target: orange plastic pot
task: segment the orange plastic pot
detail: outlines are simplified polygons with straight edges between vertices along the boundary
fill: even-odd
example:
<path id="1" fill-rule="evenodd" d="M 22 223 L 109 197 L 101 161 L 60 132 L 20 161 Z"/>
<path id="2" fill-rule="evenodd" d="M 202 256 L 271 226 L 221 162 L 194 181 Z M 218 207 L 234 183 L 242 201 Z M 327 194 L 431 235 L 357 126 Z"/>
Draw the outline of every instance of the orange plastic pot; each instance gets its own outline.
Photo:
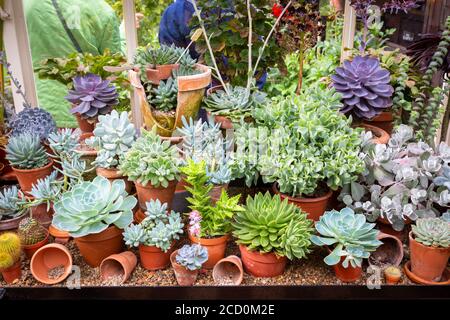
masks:
<path id="1" fill-rule="evenodd" d="M 384 273 L 386 284 L 394 285 L 398 283 L 401 278 L 402 275 L 400 269 L 396 267 L 389 267 L 384 270 Z"/>
<path id="2" fill-rule="evenodd" d="M 161 249 L 154 246 L 150 246 L 140 245 L 139 248 L 140 258 L 141 264 L 145 269 L 150 270 L 159 270 L 167 268 L 170 263 L 170 256 L 173 250 L 173 245 L 167 252 L 163 252 Z"/>
<path id="3" fill-rule="evenodd" d="M 319 221 L 320 218 L 324 213 L 327 209 L 328 204 L 333 194 L 332 190 L 328 190 L 326 194 L 323 196 L 315 198 L 308 198 L 292 197 L 285 194 L 279 192 L 277 183 L 273 183 L 273 192 L 280 195 L 281 200 L 288 199 L 288 202 L 293 204 L 300 208 L 303 212 L 307 213 L 308 218 L 314 221 Z"/>
<path id="4" fill-rule="evenodd" d="M 242 262 L 240 258 L 234 255 L 231 255 L 223 259 L 222 259 L 214 266 L 212 275 L 215 283 L 219 285 L 240 285 L 243 279 L 244 272 Z"/>
<path id="5" fill-rule="evenodd" d="M 392 111 L 384 111 L 377 116 L 370 120 L 363 122 L 365 123 L 379 128 L 387 132 L 387 134 L 391 135 L 393 130 L 393 116 Z"/>
<path id="6" fill-rule="evenodd" d="M 426 246 L 416 241 L 413 237 L 412 231 L 409 235 L 410 257 L 411 261 L 411 272 L 421 279 L 434 282 L 439 282 L 447 265 L 450 254 L 450 248 L 438 248 Z"/>
<path id="7" fill-rule="evenodd" d="M 77 246 L 86 263 L 92 267 L 98 267 L 105 258 L 113 254 L 120 253 L 123 247 L 123 239 L 122 230 L 115 226 L 111 226 L 98 234 L 92 234 L 74 239 L 75 243 Z"/>
<path id="8" fill-rule="evenodd" d="M 256 277 L 275 277 L 283 274 L 287 263 L 287 258 L 278 256 L 274 253 L 261 253 L 256 251 L 252 251 L 248 250 L 246 246 L 239 245 L 242 261 L 246 272 Z"/>
<path id="9" fill-rule="evenodd" d="M 168 188 L 161 187 L 155 187 L 150 184 L 145 185 L 145 186 L 135 181 L 136 190 L 140 208 L 145 211 L 146 209 L 146 202 L 149 202 L 151 200 L 159 200 L 163 203 L 167 203 L 169 210 L 172 206 L 172 203 L 177 183 L 177 179 L 169 182 Z"/>
<path id="10" fill-rule="evenodd" d="M 9 268 L 5 269 L 1 271 L 4 281 L 9 284 L 13 283 L 16 280 L 21 278 L 22 272 L 21 267 L 21 263 L 19 259 L 14 265 Z"/>
<path id="11" fill-rule="evenodd" d="M 23 250 L 26 255 L 26 256 L 29 260 L 34 255 L 36 251 L 47 244 L 49 239 L 49 233 L 47 230 L 47 234 L 45 238 L 37 243 L 32 245 L 22 245 Z"/>
<path id="12" fill-rule="evenodd" d="M 100 266 L 100 270 L 101 276 L 103 280 L 107 280 L 112 277 L 116 277 L 121 276 L 121 282 L 122 284 L 126 282 L 135 268 L 137 264 L 137 257 L 132 251 L 126 251 L 119 254 L 114 254 L 108 257 L 103 260 Z"/>
<path id="13" fill-rule="evenodd" d="M 192 243 L 196 243 L 200 244 L 207 249 L 208 253 L 208 260 L 203 264 L 203 268 L 208 269 L 213 269 L 217 262 L 224 258 L 225 254 L 226 245 L 230 235 L 226 235 L 219 237 L 209 239 L 207 238 L 199 238 L 195 237 L 189 233 L 189 238 Z"/>
<path id="14" fill-rule="evenodd" d="M 119 173 L 119 170 L 114 168 L 105 168 L 97 167 L 96 170 L 97 175 L 100 176 L 107 178 L 110 182 L 111 183 L 115 180 L 123 180 L 125 184 L 125 189 L 129 195 L 131 193 L 133 185 L 133 183 L 127 179 L 128 178 Z"/>
<path id="15" fill-rule="evenodd" d="M 94 119 L 88 119 L 81 117 L 82 116 L 78 113 L 76 113 L 75 116 L 78 123 L 78 125 L 80 129 L 83 133 L 91 133 L 94 131 L 96 124 L 98 120 Z"/>
<path id="16" fill-rule="evenodd" d="M 33 256 L 30 265 L 31 272 L 34 278 L 38 281 L 45 284 L 52 285 L 63 281 L 69 276 L 72 270 L 72 256 L 68 249 L 63 245 L 55 243 L 41 247 Z M 64 272 L 59 277 L 54 279 L 49 277 L 49 271 L 59 267 L 64 267 Z"/>
<path id="17" fill-rule="evenodd" d="M 178 284 L 182 286 L 192 286 L 195 282 L 197 278 L 199 271 L 200 270 L 190 270 L 181 265 L 176 262 L 176 258 L 178 251 L 179 250 L 175 250 L 170 256 L 170 261 Z"/>
<path id="18" fill-rule="evenodd" d="M 33 184 L 37 182 L 37 180 L 42 179 L 50 175 L 53 170 L 53 164 L 54 164 L 53 160 L 49 158 L 49 162 L 46 166 L 39 168 L 27 170 L 23 169 L 18 169 L 13 167 L 13 170 L 16 176 L 20 186 L 21 190 L 26 193 L 31 191 Z"/>

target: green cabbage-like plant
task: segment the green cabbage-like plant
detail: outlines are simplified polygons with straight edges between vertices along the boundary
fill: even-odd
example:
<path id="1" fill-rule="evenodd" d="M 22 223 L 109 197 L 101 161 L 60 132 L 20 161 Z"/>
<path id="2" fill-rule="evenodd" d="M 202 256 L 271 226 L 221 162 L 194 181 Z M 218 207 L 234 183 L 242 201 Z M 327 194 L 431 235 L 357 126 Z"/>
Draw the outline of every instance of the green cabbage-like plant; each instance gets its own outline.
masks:
<path id="1" fill-rule="evenodd" d="M 422 218 L 417 220 L 415 225 L 412 225 L 412 232 L 416 241 L 421 243 L 426 246 L 446 248 L 450 247 L 450 222 L 444 220 L 440 218 Z"/>
<path id="2" fill-rule="evenodd" d="M 377 237 L 379 231 L 374 229 L 375 223 L 367 223 L 364 214 L 356 214 L 351 208 L 345 208 L 340 211 L 333 210 L 325 213 L 316 224 L 315 227 L 320 235 L 315 235 L 311 236 L 311 241 L 315 244 L 321 246 L 334 246 L 334 248 L 328 256 L 324 258 L 324 262 L 328 265 L 337 265 L 343 258 L 342 265 L 345 268 L 351 267 L 361 267 L 363 259 L 369 258 L 371 252 L 375 251 L 382 243 Z"/>
<path id="3" fill-rule="evenodd" d="M 134 196 L 129 196 L 125 190 L 125 183 L 121 180 L 116 180 L 111 183 L 104 177 L 98 176 L 91 182 L 82 182 L 74 186 L 68 191 L 61 196 L 60 200 L 54 203 L 54 210 L 53 225 L 60 230 L 68 232 L 74 238 L 82 237 L 91 234 L 96 234 L 105 230 L 112 225 L 122 229 L 129 225 L 133 219 L 133 214 L 132 210 L 138 202 Z"/>
<path id="4" fill-rule="evenodd" d="M 272 196 L 267 192 L 266 194 L 258 193 L 254 198 L 248 197 L 246 203 L 245 210 L 237 213 L 233 225 L 233 234 L 237 239 L 237 243 L 247 246 L 249 250 L 267 253 L 273 252 L 279 256 L 285 256 L 291 260 L 303 258 L 310 252 L 309 248 L 311 244 L 310 237 L 313 230 L 313 222 L 307 218 L 307 215 L 294 205 L 288 203 L 286 198 L 283 202 L 278 195 Z"/>
<path id="5" fill-rule="evenodd" d="M 143 185 L 151 184 L 156 187 L 162 186 L 166 188 L 171 180 L 179 180 L 179 172 L 178 165 L 180 161 L 179 155 L 176 147 L 172 146 L 169 141 L 163 141 L 155 132 L 151 131 L 142 130 L 142 135 L 136 141 L 131 148 L 120 161 L 119 168 L 120 172 L 129 178 L 129 180 L 138 182 Z"/>

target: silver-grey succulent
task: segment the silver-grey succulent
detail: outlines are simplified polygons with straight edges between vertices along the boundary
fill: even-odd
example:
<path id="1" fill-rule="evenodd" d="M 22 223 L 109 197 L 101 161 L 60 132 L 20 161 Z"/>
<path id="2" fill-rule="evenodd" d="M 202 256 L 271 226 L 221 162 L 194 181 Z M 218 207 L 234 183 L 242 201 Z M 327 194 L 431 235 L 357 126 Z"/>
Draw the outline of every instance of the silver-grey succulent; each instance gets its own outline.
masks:
<path id="1" fill-rule="evenodd" d="M 450 222 L 444 220 L 439 218 L 425 218 L 423 219 L 418 219 L 415 225 L 412 225 L 412 232 L 416 241 L 421 243 L 426 246 L 446 248 L 450 247 Z"/>
<path id="2" fill-rule="evenodd" d="M 176 257 L 176 262 L 183 266 L 187 269 L 192 271 L 201 269 L 202 265 L 208 260 L 208 253 L 207 249 L 202 246 L 198 244 L 194 244 L 192 245 L 185 245 L 178 250 Z"/>
<path id="3" fill-rule="evenodd" d="M 20 216 L 25 213 L 27 209 L 23 205 L 23 200 L 24 196 L 22 192 L 15 186 L 10 186 L 12 187 L 7 187 L 3 188 L 0 192 L 0 220 L 5 220 L 15 218 Z"/>

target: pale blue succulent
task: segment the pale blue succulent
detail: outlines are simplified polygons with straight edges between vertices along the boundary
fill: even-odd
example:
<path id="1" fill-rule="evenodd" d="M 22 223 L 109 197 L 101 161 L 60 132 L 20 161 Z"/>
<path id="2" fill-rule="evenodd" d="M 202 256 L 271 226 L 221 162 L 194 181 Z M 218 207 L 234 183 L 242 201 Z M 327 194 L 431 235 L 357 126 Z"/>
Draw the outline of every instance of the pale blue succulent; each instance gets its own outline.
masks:
<path id="1" fill-rule="evenodd" d="M 183 266 L 187 269 L 192 271 L 199 270 L 202 266 L 208 259 L 208 253 L 207 249 L 202 246 L 198 244 L 192 245 L 185 245 L 179 249 L 176 258 L 176 262 Z"/>
<path id="2" fill-rule="evenodd" d="M 54 171 L 49 175 L 42 179 L 38 179 L 36 183 L 32 187 L 30 194 L 34 197 L 34 204 L 37 205 L 43 203 L 47 203 L 47 212 L 50 208 L 50 205 L 54 202 L 58 200 L 62 193 L 63 181 L 58 179 L 58 171 Z"/>
<path id="3" fill-rule="evenodd" d="M 321 246 L 334 246 L 334 248 L 328 256 L 324 258 L 324 262 L 328 265 L 337 265 L 343 257 L 342 266 L 346 269 L 350 265 L 353 267 L 361 267 L 363 259 L 369 258 L 371 252 L 375 251 L 382 243 L 377 238 L 378 230 L 374 229 L 375 223 L 367 223 L 364 214 L 356 214 L 349 208 L 343 208 L 340 212 L 335 210 L 329 211 L 324 214 L 316 224 L 316 230 L 319 232 L 320 236 L 315 235 L 311 236 L 311 241 L 315 244 Z"/>
<path id="4" fill-rule="evenodd" d="M 128 226 L 127 226 L 124 231 L 123 233 L 124 239 L 126 245 L 132 247 L 138 247 L 144 238 L 145 234 L 145 231 L 140 224 L 136 225 L 132 224 Z"/>
<path id="5" fill-rule="evenodd" d="M 22 192 L 15 186 L 4 188 L 4 189 L 0 191 L 0 220 L 5 220 L 14 218 L 20 216 L 26 212 L 26 208 L 23 205 L 22 199 L 24 196 Z"/>
<path id="6" fill-rule="evenodd" d="M 53 157 L 64 158 L 64 155 L 68 155 L 72 154 L 78 145 L 80 136 L 78 132 L 72 129 L 66 128 L 51 133 L 48 138 L 48 142 L 50 147 L 54 153 Z"/>
<path id="7" fill-rule="evenodd" d="M 444 166 L 443 171 L 441 176 L 436 177 L 433 181 L 437 186 L 444 186 L 448 189 L 450 189 L 450 168 L 447 164 L 447 166 Z"/>

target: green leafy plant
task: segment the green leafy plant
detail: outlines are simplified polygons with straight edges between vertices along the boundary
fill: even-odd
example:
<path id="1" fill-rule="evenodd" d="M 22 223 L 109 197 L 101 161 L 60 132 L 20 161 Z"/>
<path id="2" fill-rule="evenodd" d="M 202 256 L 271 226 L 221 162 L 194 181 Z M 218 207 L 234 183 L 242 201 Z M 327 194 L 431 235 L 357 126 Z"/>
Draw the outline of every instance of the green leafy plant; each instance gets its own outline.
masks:
<path id="1" fill-rule="evenodd" d="M 245 210 L 237 213 L 233 225 L 233 234 L 237 239 L 237 243 L 247 246 L 249 250 L 267 253 L 273 252 L 279 256 L 287 256 L 290 260 L 303 258 L 310 252 L 309 247 L 311 245 L 310 238 L 313 230 L 312 226 L 313 222 L 307 219 L 307 215 L 294 205 L 288 203 L 286 198 L 283 202 L 278 195 L 272 197 L 268 192 L 264 195 L 261 193 L 256 194 L 254 198 L 248 196 L 247 200 Z"/>
<path id="2" fill-rule="evenodd" d="M 208 253 L 207 249 L 200 245 L 197 244 L 193 245 L 185 245 L 178 250 L 176 257 L 176 262 L 183 266 L 187 269 L 192 271 L 201 269 L 202 265 L 208 260 Z"/>
<path id="3" fill-rule="evenodd" d="M 161 81 L 157 87 L 153 87 L 149 85 L 148 89 L 150 89 L 151 93 L 148 97 L 149 102 L 158 110 L 165 112 L 170 112 L 175 110 L 177 106 L 177 102 L 178 88 L 177 81 L 171 77 L 165 81 Z"/>
<path id="4" fill-rule="evenodd" d="M 22 244 L 27 245 L 33 245 L 45 239 L 48 233 L 48 231 L 35 219 L 31 217 L 26 217 L 20 221 L 18 228 L 18 234 Z"/>
<path id="5" fill-rule="evenodd" d="M 145 69 L 147 67 L 154 68 L 159 65 L 166 65 L 179 63 L 184 66 L 193 68 L 196 64 L 196 60 L 191 58 L 188 52 L 186 52 L 184 48 L 176 47 L 173 43 L 171 46 L 163 45 L 155 48 L 148 45 L 145 47 L 139 47 L 133 61 L 135 66 Z"/>
<path id="6" fill-rule="evenodd" d="M 14 265 L 18 261 L 20 260 L 21 248 L 21 244 L 19 236 L 15 233 L 11 232 L 6 232 L 0 235 L 0 270 L 6 269 Z"/>
<path id="7" fill-rule="evenodd" d="M 23 133 L 23 134 L 16 136 L 10 138 L 8 143 L 6 147 L 6 158 L 14 168 L 25 170 L 40 168 L 45 166 L 49 163 L 49 159 L 44 148 L 41 143 L 40 139 L 38 135 L 34 135 L 27 133 Z"/>
<path id="8" fill-rule="evenodd" d="M 450 247 L 450 222 L 443 220 L 439 218 L 425 218 L 423 219 L 418 219 L 415 225 L 412 225 L 412 232 L 416 241 L 421 243 L 426 246 L 447 248 Z"/>
<path id="9" fill-rule="evenodd" d="M 99 233 L 107 229 L 110 225 L 114 225 L 122 230 L 133 221 L 133 214 L 132 210 L 138 202 L 134 196 L 129 196 L 125 190 L 125 183 L 121 180 L 116 180 L 111 183 L 104 177 L 98 176 L 91 182 L 82 182 L 73 186 L 70 190 L 66 192 L 62 195 L 60 200 L 54 203 L 54 210 L 53 225 L 60 230 L 68 232 L 73 237 L 82 237 L 91 234 Z"/>
<path id="10" fill-rule="evenodd" d="M 340 211 L 333 210 L 325 213 L 316 224 L 315 227 L 320 235 L 315 235 L 311 236 L 311 241 L 315 244 L 321 246 L 334 246 L 334 248 L 328 256 L 324 258 L 324 262 L 328 265 L 337 265 L 343 257 L 342 265 L 344 268 L 353 267 L 361 267 L 363 259 L 369 258 L 371 252 L 375 251 L 383 242 L 377 240 L 378 230 L 374 229 L 375 224 L 367 223 L 364 215 L 360 214 L 356 214 L 349 208 L 345 208 Z"/>
<path id="11" fill-rule="evenodd" d="M 170 181 L 179 180 L 179 171 L 178 166 L 180 159 L 176 147 L 172 146 L 169 141 L 163 141 L 155 132 L 151 131 L 141 130 L 141 136 L 136 141 L 131 148 L 120 161 L 119 170 L 132 181 L 136 181 L 144 185 L 149 183 L 156 187 L 162 186 L 167 187 Z"/>
<path id="12" fill-rule="evenodd" d="M 4 188 L 0 193 L 0 221 L 14 218 L 18 217 L 22 215 L 26 212 L 26 208 L 23 205 L 22 199 L 24 196 L 22 192 L 15 186 L 14 186 Z"/>

